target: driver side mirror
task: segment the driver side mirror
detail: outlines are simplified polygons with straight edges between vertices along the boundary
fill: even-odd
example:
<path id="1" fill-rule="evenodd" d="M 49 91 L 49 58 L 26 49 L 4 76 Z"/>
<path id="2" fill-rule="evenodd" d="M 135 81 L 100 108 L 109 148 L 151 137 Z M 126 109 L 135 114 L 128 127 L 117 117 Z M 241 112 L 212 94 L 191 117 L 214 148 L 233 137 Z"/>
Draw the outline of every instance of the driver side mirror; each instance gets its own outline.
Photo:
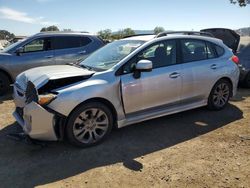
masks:
<path id="1" fill-rule="evenodd" d="M 137 79 L 140 78 L 141 74 L 141 72 L 148 72 L 152 71 L 153 66 L 152 65 L 152 61 L 148 60 L 141 60 L 136 64 L 134 74 L 133 76 L 135 76 L 133 77 Z"/>
<path id="2" fill-rule="evenodd" d="M 23 47 L 19 47 L 16 51 L 15 53 L 19 56 L 23 53 L 24 53 L 24 48 Z"/>

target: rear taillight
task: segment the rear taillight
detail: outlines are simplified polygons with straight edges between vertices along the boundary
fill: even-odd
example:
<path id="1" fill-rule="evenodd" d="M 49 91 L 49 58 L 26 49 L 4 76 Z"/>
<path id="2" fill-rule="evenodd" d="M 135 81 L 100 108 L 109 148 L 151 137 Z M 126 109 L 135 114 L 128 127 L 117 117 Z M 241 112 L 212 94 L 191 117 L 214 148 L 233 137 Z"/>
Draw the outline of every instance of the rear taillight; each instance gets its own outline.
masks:
<path id="1" fill-rule="evenodd" d="M 239 64 L 239 58 L 238 57 L 234 55 L 234 57 L 233 55 L 231 59 L 235 64 Z"/>

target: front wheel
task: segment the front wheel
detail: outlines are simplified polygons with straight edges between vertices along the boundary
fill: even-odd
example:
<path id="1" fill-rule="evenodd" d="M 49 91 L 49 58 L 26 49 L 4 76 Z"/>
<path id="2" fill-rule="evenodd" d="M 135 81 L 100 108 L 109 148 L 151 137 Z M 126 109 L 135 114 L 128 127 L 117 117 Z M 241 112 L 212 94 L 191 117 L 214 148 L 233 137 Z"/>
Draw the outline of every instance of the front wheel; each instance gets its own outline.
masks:
<path id="1" fill-rule="evenodd" d="M 232 88 L 231 84 L 226 80 L 222 79 L 224 80 L 219 80 L 214 86 L 209 96 L 208 101 L 208 108 L 212 110 L 220 110 L 224 108 L 228 103 L 230 96 L 230 95 Z"/>
<path id="2" fill-rule="evenodd" d="M 77 146 L 82 147 L 86 147 L 90 146 L 95 145 L 101 142 L 107 137 L 111 130 L 113 125 L 113 117 L 111 112 L 108 107 L 101 103 L 95 102 L 90 102 L 92 103 L 87 103 L 80 106 L 75 110 L 73 112 L 70 116 L 67 124 L 66 131 L 67 136 L 70 143 Z"/>

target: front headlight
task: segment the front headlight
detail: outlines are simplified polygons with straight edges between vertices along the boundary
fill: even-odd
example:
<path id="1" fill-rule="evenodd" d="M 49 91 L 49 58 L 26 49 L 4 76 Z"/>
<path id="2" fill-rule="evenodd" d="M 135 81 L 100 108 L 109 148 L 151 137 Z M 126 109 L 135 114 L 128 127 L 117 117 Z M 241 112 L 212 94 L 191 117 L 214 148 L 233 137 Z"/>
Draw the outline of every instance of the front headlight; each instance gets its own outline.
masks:
<path id="1" fill-rule="evenodd" d="M 44 95 L 39 95 L 39 98 L 38 103 L 41 105 L 46 105 L 53 101 L 56 97 L 56 95 L 54 94 L 48 94 Z"/>

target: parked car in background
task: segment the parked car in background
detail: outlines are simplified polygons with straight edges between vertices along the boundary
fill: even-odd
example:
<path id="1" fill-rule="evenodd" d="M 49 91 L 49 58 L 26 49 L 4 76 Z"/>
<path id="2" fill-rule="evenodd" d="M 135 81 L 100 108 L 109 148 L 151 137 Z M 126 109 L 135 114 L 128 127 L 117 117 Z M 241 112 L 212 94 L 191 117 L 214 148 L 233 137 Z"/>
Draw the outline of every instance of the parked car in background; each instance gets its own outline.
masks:
<path id="1" fill-rule="evenodd" d="M 245 87 L 250 88 L 250 36 L 243 36 L 245 37 L 241 37 L 240 44 L 237 54 L 238 58 L 239 56 L 241 66 L 242 66 L 240 70 L 241 70 L 240 78 L 240 82 L 241 86 Z"/>
<path id="2" fill-rule="evenodd" d="M 3 45 L 0 43 L 0 51 L 4 49 Z"/>
<path id="3" fill-rule="evenodd" d="M 28 37 L 24 36 L 16 36 L 11 40 L 8 42 L 11 44 L 16 43 L 16 42 L 24 40 L 24 39 Z"/>
<path id="4" fill-rule="evenodd" d="M 154 35 L 130 37 L 110 43 L 92 54 L 77 66 L 71 65 L 49 66 L 31 69 L 22 73 L 18 76 L 14 85 L 14 101 L 17 108 L 13 114 L 18 123 L 23 127 L 24 132 L 32 138 L 43 140 L 60 140 L 66 135 L 71 144 L 83 147 L 89 146 L 99 143 L 107 137 L 113 126 L 122 127 L 142 121 L 207 105 L 211 110 L 221 110 L 226 106 L 230 97 L 236 94 L 239 75 L 239 71 L 237 58 L 232 52 L 221 40 L 211 37 L 197 36 L 197 32 L 178 34 L 164 32 L 156 36 Z"/>
<path id="5" fill-rule="evenodd" d="M 222 40 L 228 47 L 232 49 L 233 53 L 237 55 L 239 58 L 240 62 L 239 66 L 240 70 L 240 75 L 239 84 L 242 86 L 250 88 L 250 37 L 242 37 L 233 30 L 224 28 L 211 28 L 207 29 L 204 29 L 200 31 L 210 33 L 215 37 Z M 241 40 L 241 44 L 239 47 L 240 42 Z"/>
<path id="6" fill-rule="evenodd" d="M 98 37 L 94 35 L 83 33 L 66 33 L 60 32 L 42 32 L 15 43 L 5 48 L 0 54 L 0 95 L 5 94 L 8 90 L 18 74 L 28 69 L 40 66 L 65 64 L 69 63 L 80 62 L 90 54 L 96 50 L 104 45 L 104 42 Z"/>

